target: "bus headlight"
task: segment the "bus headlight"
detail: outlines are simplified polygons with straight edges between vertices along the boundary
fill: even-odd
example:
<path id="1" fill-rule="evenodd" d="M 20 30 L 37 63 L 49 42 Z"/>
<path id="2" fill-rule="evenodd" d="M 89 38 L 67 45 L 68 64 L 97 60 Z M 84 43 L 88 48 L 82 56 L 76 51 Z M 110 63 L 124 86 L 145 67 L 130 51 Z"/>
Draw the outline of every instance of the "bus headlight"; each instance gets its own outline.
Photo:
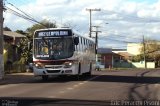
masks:
<path id="1" fill-rule="evenodd" d="M 44 67 L 44 65 L 40 63 L 36 63 L 38 64 L 35 64 L 35 67 L 39 69 L 43 69 Z"/>
<path id="2" fill-rule="evenodd" d="M 65 62 L 64 64 L 64 68 L 71 68 L 73 64 L 72 62 Z"/>

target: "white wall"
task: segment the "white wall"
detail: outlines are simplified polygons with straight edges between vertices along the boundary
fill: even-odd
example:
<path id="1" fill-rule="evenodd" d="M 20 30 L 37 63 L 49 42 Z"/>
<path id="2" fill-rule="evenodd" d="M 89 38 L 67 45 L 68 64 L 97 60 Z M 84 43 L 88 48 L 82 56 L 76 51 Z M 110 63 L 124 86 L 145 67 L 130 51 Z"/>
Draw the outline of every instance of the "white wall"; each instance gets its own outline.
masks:
<path id="1" fill-rule="evenodd" d="M 132 65 L 137 68 L 145 68 L 145 64 L 144 61 L 140 61 L 142 62 L 132 62 Z M 147 68 L 155 68 L 155 62 L 147 62 Z"/>
<path id="2" fill-rule="evenodd" d="M 128 43 L 127 46 L 127 52 L 130 54 L 135 55 L 139 55 L 141 51 L 142 45 L 141 43 Z"/>

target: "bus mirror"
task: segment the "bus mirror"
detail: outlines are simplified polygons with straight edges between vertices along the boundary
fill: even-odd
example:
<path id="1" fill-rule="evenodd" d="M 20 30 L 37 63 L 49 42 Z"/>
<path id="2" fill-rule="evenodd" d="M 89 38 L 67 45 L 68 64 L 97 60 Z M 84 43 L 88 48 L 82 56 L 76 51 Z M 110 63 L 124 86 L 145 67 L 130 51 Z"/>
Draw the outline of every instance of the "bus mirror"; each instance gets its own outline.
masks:
<path id="1" fill-rule="evenodd" d="M 79 44 L 79 39 L 80 38 L 76 37 L 74 39 L 74 44 L 77 45 Z"/>

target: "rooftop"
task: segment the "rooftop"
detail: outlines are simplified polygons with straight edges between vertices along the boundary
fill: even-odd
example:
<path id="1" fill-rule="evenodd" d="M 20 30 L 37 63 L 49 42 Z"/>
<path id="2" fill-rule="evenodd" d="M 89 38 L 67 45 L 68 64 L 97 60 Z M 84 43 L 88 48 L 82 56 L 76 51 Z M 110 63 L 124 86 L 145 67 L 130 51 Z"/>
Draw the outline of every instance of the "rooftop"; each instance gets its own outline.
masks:
<path id="1" fill-rule="evenodd" d="M 3 31 L 3 33 L 5 36 L 14 37 L 12 38 L 21 37 L 26 37 L 26 36 L 15 32 L 9 31 Z"/>

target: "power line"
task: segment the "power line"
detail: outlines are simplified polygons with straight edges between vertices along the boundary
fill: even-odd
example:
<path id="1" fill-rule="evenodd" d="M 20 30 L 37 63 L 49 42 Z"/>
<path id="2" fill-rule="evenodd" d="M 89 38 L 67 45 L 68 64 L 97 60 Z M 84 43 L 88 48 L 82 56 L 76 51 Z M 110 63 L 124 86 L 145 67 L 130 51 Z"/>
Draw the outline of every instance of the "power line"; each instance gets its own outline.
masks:
<path id="1" fill-rule="evenodd" d="M 108 11 L 108 10 L 104 10 L 104 11 L 102 11 L 104 14 L 108 14 L 109 12 L 110 14 L 118 14 L 119 16 L 122 16 L 121 20 L 123 18 L 129 18 L 129 19 L 134 19 L 134 21 L 138 21 L 139 22 L 155 23 L 155 22 L 160 22 L 160 19 L 146 19 L 146 18 L 141 18 L 136 16 L 132 16 L 132 15 L 126 15 L 127 14 L 119 13 L 119 12 L 115 12 L 115 11 Z M 105 12 L 104 12 L 105 11 Z"/>
<path id="2" fill-rule="evenodd" d="M 9 4 L 18 10 L 26 16 L 35 21 L 37 21 L 35 19 L 24 12 L 15 6 L 11 3 L 7 2 Z"/>
<path id="3" fill-rule="evenodd" d="M 32 19 L 31 18 L 24 15 L 10 8 L 5 6 L 5 7 L 8 11 L 12 11 L 10 12 L 17 16 L 29 21 L 37 23 L 47 28 L 47 26 L 46 26 L 40 22 L 37 21 Z"/>
<path id="4" fill-rule="evenodd" d="M 6 6 L 5 5 L 5 9 L 10 11 L 15 15 L 24 19 L 27 20 L 37 23 L 47 28 L 47 26 L 46 26 L 40 22 L 36 20 L 31 16 L 26 13 L 15 6 L 11 3 L 7 2 L 9 4 L 19 11 L 19 12 L 16 11 Z M 22 14 L 21 15 L 21 13 L 22 13 Z"/>
<path id="5" fill-rule="evenodd" d="M 116 35 L 117 36 L 111 35 L 113 36 L 101 36 L 100 39 L 105 40 L 114 40 L 118 41 L 128 43 L 126 42 L 131 43 L 130 41 L 127 41 L 123 39 L 127 37 L 126 36 L 122 36 Z M 121 37 L 122 38 L 117 40 L 117 37 Z M 140 39 L 133 39 L 135 40 L 142 40 Z M 136 41 L 138 42 L 140 41 Z M 115 37 L 116 37 L 116 38 L 115 39 Z M 132 38 L 132 37 L 131 36 L 131 38 Z M 124 40 L 121 40 L 122 39 Z"/>
<path id="6" fill-rule="evenodd" d="M 125 38 L 129 36 L 127 36 L 123 35 L 111 34 L 108 36 L 101 36 L 101 38 L 107 38 L 105 37 L 116 38 L 114 37 L 118 38 L 117 37 Z M 129 38 L 132 38 L 136 40 L 142 40 L 142 38 L 131 36 L 130 35 Z M 130 34 L 125 34 L 128 35 Z M 103 34 L 105 34 L 104 32 Z"/>
<path id="7" fill-rule="evenodd" d="M 35 21 L 17 12 L 13 10 L 8 7 L 5 6 L 6 9 L 9 13 L 9 11 L 15 15 L 20 17 L 26 20 L 33 21 Z"/>
<path id="8" fill-rule="evenodd" d="M 137 47 L 137 45 L 126 45 L 122 44 L 120 45 L 116 46 L 118 45 L 112 45 L 111 47 L 118 48 L 122 48 L 133 47 Z M 131 42 L 129 43 L 133 43 L 135 42 Z M 115 41 L 115 40 L 111 40 L 114 41 Z M 143 43 L 138 43 L 141 44 Z M 109 47 L 111 46 L 107 46 Z M 116 40 L 116 41 L 117 41 L 118 40 Z M 120 42 L 121 42 L 121 41 L 120 40 Z M 137 43 L 136 42 L 136 44 L 137 44 Z M 123 46 L 122 47 L 122 45 L 123 45 Z"/>
<path id="9" fill-rule="evenodd" d="M 107 40 L 116 41 L 124 43 L 137 43 L 135 42 L 127 41 L 123 40 L 119 40 L 110 38 L 98 38 L 101 40 L 105 40 L 106 41 Z"/>

